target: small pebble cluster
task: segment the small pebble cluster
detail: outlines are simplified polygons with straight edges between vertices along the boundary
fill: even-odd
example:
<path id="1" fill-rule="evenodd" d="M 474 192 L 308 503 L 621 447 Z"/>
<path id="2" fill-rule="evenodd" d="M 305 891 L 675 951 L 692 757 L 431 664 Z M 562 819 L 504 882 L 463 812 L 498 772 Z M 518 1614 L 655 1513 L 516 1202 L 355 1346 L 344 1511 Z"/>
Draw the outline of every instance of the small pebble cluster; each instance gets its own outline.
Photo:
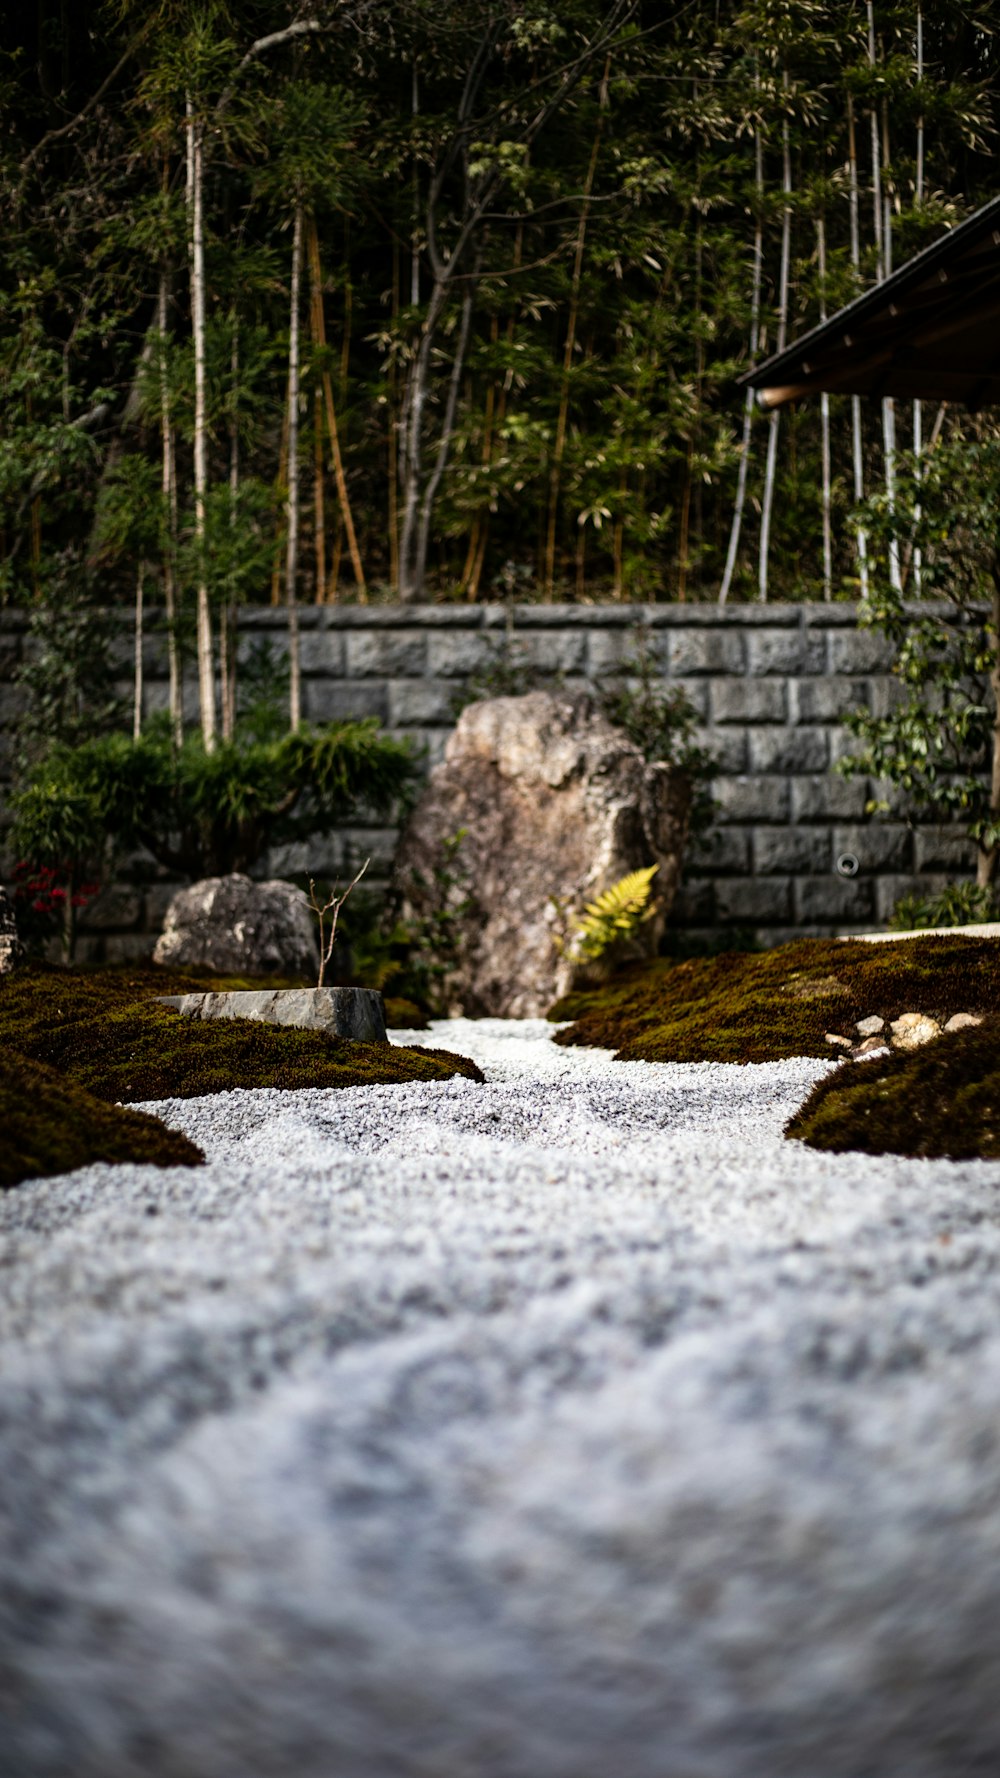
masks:
<path id="1" fill-rule="evenodd" d="M 945 1033 L 951 1033 L 983 1023 L 981 1015 L 958 1011 L 943 1024 L 931 1016 L 920 1012 L 907 1012 L 889 1023 L 879 1015 L 871 1015 L 857 1022 L 854 1037 L 832 1032 L 825 1033 L 825 1040 L 834 1049 L 849 1054 L 852 1061 L 887 1055 L 891 1050 L 906 1052 L 918 1049 Z"/>

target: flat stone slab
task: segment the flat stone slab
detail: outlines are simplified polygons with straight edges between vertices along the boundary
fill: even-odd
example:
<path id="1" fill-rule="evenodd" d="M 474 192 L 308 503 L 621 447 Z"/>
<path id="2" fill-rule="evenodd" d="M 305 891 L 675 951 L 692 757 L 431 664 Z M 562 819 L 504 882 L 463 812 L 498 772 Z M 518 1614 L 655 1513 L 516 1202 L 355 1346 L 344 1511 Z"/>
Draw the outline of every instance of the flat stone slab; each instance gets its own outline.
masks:
<path id="1" fill-rule="evenodd" d="M 176 1008 L 180 1015 L 205 1019 L 240 1018 L 306 1029 L 321 1030 L 356 1041 L 387 1043 L 383 996 L 376 990 L 351 987 L 323 987 L 307 989 L 253 990 L 197 993 L 158 997 L 161 1003 Z"/>

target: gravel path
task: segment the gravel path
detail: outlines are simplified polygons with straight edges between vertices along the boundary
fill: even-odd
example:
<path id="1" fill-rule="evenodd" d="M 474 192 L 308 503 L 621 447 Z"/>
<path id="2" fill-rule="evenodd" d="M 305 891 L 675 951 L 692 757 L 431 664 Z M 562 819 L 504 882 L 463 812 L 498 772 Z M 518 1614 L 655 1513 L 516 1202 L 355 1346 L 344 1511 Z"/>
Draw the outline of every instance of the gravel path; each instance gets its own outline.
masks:
<path id="1" fill-rule="evenodd" d="M 781 1140 L 781 1125 L 825 1065 L 807 1061 L 744 1068 L 615 1064 L 602 1052 L 557 1050 L 541 1022 L 453 1022 L 425 1035 L 480 1060 L 489 1082 L 226 1096 L 155 1107 L 205 1146 L 211 1163 L 200 1171 L 100 1166 L 0 1195 L 0 1775 L 15 1778 L 958 1778 L 1000 1769 L 1000 1165 L 818 1156 Z"/>

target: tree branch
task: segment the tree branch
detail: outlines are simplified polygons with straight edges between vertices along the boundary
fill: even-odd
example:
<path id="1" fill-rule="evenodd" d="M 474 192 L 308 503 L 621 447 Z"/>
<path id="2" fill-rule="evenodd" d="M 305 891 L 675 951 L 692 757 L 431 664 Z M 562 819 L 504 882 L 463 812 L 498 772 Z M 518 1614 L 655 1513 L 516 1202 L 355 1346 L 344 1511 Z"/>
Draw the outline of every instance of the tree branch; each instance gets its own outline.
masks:
<path id="1" fill-rule="evenodd" d="M 154 21 L 150 17 L 135 35 L 112 70 L 77 115 L 66 124 L 47 132 L 33 148 L 22 163 L 20 170 L 22 177 L 26 175 L 34 162 L 49 145 L 73 132 L 97 105 L 112 85 L 151 30 Z"/>
<path id="2" fill-rule="evenodd" d="M 216 108 L 216 115 L 220 116 L 229 104 L 236 83 L 249 65 L 261 55 L 303 36 L 320 33 L 324 27 L 317 18 L 296 21 L 279 31 L 268 34 L 256 40 L 247 51 L 238 65 L 228 87 L 223 92 Z"/>

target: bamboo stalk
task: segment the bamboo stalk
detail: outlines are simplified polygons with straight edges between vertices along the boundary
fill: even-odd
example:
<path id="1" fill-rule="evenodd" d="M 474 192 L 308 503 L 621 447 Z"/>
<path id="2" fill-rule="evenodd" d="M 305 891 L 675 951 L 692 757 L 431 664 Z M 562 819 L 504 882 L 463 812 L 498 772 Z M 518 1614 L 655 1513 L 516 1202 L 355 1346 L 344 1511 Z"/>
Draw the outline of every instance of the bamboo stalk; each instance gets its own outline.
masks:
<path id="1" fill-rule="evenodd" d="M 748 388 L 745 398 L 741 447 L 737 478 L 737 487 L 727 553 L 719 595 L 719 604 L 727 601 L 737 560 L 746 493 L 754 402 L 754 392 Z M 754 131 L 755 157 L 755 188 L 757 203 L 754 238 L 750 330 L 750 358 L 755 361 L 759 349 L 760 309 L 763 257 L 763 232 L 762 211 L 763 189 L 763 154 L 761 129 L 758 121 Z M 759 73 L 755 83 L 759 91 Z"/>
<path id="2" fill-rule="evenodd" d="M 830 408 L 828 392 L 821 393 L 821 480 L 823 571 L 824 600 L 832 600 L 832 537 Z M 821 213 L 816 220 L 819 287 L 819 306 L 821 323 L 827 320 L 826 291 L 826 242 L 825 219 Z"/>
<path id="3" fill-rule="evenodd" d="M 205 750 L 210 753 L 215 747 L 216 717 L 212 628 L 205 565 L 207 470 L 205 272 L 204 259 L 203 186 L 203 126 L 195 117 L 190 94 L 186 97 L 186 115 L 192 318 L 195 370 L 194 459 L 195 534 L 198 557 L 197 599 L 197 649 L 201 726 Z"/>
<path id="4" fill-rule="evenodd" d="M 367 588 L 353 521 L 343 464 L 332 384 L 328 368 L 324 366 L 321 377 L 341 517 L 345 530 L 360 603 L 367 602 Z M 326 334 L 322 295 L 322 276 L 318 236 L 315 217 L 310 217 L 307 233 L 311 283 L 311 320 L 314 343 L 325 352 Z"/>
<path id="5" fill-rule="evenodd" d="M 560 400 L 549 477 L 548 519 L 544 547 L 544 594 L 547 600 L 553 597 L 555 576 L 556 532 L 561 474 L 568 424 L 570 376 L 575 345 L 587 225 L 594 181 L 605 121 L 610 57 L 605 61 L 600 90 L 600 114 L 585 179 L 574 255 L 566 338 L 564 344 Z"/>
<path id="6" fill-rule="evenodd" d="M 133 740 L 138 742 L 142 731 L 143 689 L 144 597 L 144 586 L 145 562 L 140 560 L 137 573 L 135 596 L 134 641 L 133 729 Z"/>
<path id="7" fill-rule="evenodd" d="M 922 106 L 917 121 L 917 138 L 915 196 L 918 206 L 922 206 L 924 195 L 924 176 L 925 124 Z M 921 463 L 923 447 L 922 432 L 922 405 L 919 398 L 913 402 L 913 450 L 916 480 L 919 486 L 921 476 Z M 923 24 L 922 7 L 918 3 L 916 17 L 916 69 L 918 86 L 922 86 L 924 70 L 923 47 Z M 915 596 L 920 598 L 922 590 L 922 553 L 919 544 L 914 550 L 912 560 Z M 915 520 L 918 524 L 922 513 L 918 502 L 915 512 Z"/>
<path id="8" fill-rule="evenodd" d="M 326 578 L 326 542 L 322 394 L 317 385 L 314 390 L 313 412 L 314 528 L 314 544 L 315 576 L 314 603 L 319 604 L 325 603 L 327 595 Z"/>
<path id="9" fill-rule="evenodd" d="M 299 523 L 299 411 L 300 290 L 302 269 L 303 209 L 301 200 L 297 200 L 294 213 L 289 322 L 288 395 L 288 479 L 285 594 L 288 612 L 289 663 L 290 669 L 290 727 L 293 733 L 301 726 L 301 669 L 297 589 Z"/>
<path id="10" fill-rule="evenodd" d="M 782 187 L 785 200 L 783 210 L 776 349 L 779 353 L 785 349 L 787 330 L 791 230 L 791 165 L 789 127 L 786 114 L 782 127 L 783 176 Z M 760 534 L 758 580 L 759 599 L 767 602 L 768 590 L 770 532 L 775 486 L 780 410 L 776 408 L 770 415 Z M 783 85 L 787 90 L 788 76 L 786 67 L 783 76 Z"/>
<path id="11" fill-rule="evenodd" d="M 397 590 L 399 584 L 398 449 L 398 373 L 395 352 L 390 356 L 389 373 L 388 478 L 388 495 L 387 506 L 390 585 Z M 392 323 L 394 333 L 398 321 L 400 306 L 400 249 L 398 240 L 394 238 L 392 252 Z"/>
<path id="12" fill-rule="evenodd" d="M 288 444 L 288 423 L 289 411 L 286 377 L 286 390 L 282 415 L 282 424 L 279 448 L 279 459 L 277 476 L 275 485 L 277 493 L 284 496 L 287 484 Z M 271 579 L 270 602 L 272 606 L 278 606 L 281 602 L 281 584 L 282 574 L 283 540 L 280 528 L 276 540 Z"/>
<path id="13" fill-rule="evenodd" d="M 848 173 L 849 216 L 852 265 L 857 278 L 860 271 L 859 190 L 858 167 L 853 100 L 848 93 L 847 106 L 849 158 Z M 852 429 L 852 449 L 855 505 L 859 507 L 864 498 L 864 474 L 861 399 L 857 394 L 851 397 Z M 856 541 L 860 591 L 862 599 L 867 599 L 869 588 L 866 532 L 860 525 L 856 531 Z"/>

